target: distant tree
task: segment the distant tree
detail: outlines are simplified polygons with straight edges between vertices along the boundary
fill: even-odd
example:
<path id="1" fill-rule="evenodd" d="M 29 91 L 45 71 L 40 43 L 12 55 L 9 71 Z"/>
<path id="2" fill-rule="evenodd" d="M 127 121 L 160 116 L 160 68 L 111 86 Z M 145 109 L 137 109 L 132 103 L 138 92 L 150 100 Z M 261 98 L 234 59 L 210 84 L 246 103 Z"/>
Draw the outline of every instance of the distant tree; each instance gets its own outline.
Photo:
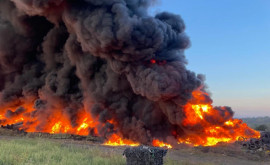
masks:
<path id="1" fill-rule="evenodd" d="M 255 129 L 259 131 L 264 131 L 268 130 L 268 127 L 266 125 L 262 124 L 258 126 L 255 128 Z"/>

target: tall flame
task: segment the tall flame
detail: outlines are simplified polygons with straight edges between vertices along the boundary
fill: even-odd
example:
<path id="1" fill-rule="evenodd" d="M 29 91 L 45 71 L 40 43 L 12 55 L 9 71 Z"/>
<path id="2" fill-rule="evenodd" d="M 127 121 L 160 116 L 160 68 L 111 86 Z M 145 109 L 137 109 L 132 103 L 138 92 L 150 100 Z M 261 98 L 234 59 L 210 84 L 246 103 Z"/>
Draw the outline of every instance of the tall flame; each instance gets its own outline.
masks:
<path id="1" fill-rule="evenodd" d="M 208 94 L 201 91 L 194 91 L 193 96 L 197 100 L 194 102 L 203 102 L 203 104 L 197 104 L 187 103 L 185 107 L 184 106 L 184 110 L 186 117 L 182 123 L 185 128 L 191 129 L 200 129 L 200 134 L 192 135 L 187 136 L 189 137 L 179 137 L 178 142 L 181 143 L 191 144 L 195 146 L 201 145 L 204 146 L 211 146 L 215 145 L 220 142 L 232 142 L 236 141 L 239 137 L 252 138 L 260 138 L 260 133 L 250 128 L 247 124 L 242 122 L 242 120 L 238 119 L 229 118 L 228 120 L 223 121 L 225 116 L 229 116 L 227 110 L 226 112 L 225 107 L 221 107 L 221 113 L 213 108 L 213 106 L 205 101 L 203 95 Z M 220 122 L 215 125 L 210 121 L 214 119 Z"/>
<path id="2" fill-rule="evenodd" d="M 71 120 L 60 110 L 62 109 L 53 109 L 53 113 L 46 119 L 46 122 L 43 122 L 34 116 L 29 115 L 35 111 L 33 107 L 33 103 L 29 102 L 24 102 L 22 103 L 17 105 L 10 108 L 5 107 L 1 107 L 2 111 L 0 111 L 0 125 L 8 125 L 23 122 L 23 123 L 20 129 L 21 129 L 27 132 L 41 132 L 54 134 L 63 133 L 82 135 L 89 135 L 90 131 L 94 132 L 95 135 L 97 135 L 97 131 L 96 127 L 97 123 L 92 119 L 91 115 L 82 109 L 78 112 L 77 117 L 76 125 L 72 125 Z M 26 110 L 22 113 L 20 113 L 16 114 L 16 110 L 21 107 L 22 107 Z M 11 113 L 15 114 L 17 115 L 7 116 L 7 111 L 3 111 L 3 109 L 9 109 L 10 114 Z M 42 127 L 39 126 L 42 125 Z"/>

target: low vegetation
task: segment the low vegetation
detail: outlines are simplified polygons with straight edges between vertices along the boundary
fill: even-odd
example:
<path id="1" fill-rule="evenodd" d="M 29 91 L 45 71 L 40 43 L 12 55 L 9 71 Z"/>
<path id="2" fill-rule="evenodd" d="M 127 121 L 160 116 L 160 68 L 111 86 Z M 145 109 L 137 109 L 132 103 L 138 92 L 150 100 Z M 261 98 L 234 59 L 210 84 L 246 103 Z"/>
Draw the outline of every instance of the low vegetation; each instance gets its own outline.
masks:
<path id="1" fill-rule="evenodd" d="M 63 142 L 59 140 L 46 139 L 40 138 L 26 138 L 10 139 L 6 137 L 0 139 L 0 165 L 64 165 L 125 165 L 126 162 L 125 157 L 122 156 L 123 149 L 102 147 L 98 145 L 84 145 L 76 143 L 74 144 L 71 142 Z M 177 161 L 166 158 L 165 165 L 194 165 L 196 164 L 186 161 Z M 210 165 L 212 164 L 199 163 L 199 165 Z"/>
<path id="2" fill-rule="evenodd" d="M 257 126 L 256 125 L 255 130 L 260 131 L 268 131 L 269 130 L 268 126 L 267 126 L 263 124 Z"/>
<path id="3" fill-rule="evenodd" d="M 268 129 L 270 132 L 269 128 L 270 130 L 270 117 L 256 117 L 252 118 L 243 118 L 243 121 L 249 125 L 251 127 L 255 129 L 261 129 L 261 125 L 264 125 L 264 130 L 265 128 Z"/>
<path id="4" fill-rule="evenodd" d="M 31 165 L 37 165 L 37 164 L 41 165 L 45 164 L 56 165 L 74 165 L 78 164 L 83 165 L 103 165 L 118 164 L 120 165 L 125 163 L 125 159 L 119 154 L 111 152 L 107 152 L 101 151 L 96 147 L 90 147 L 76 146 L 64 145 L 58 142 L 54 142 L 50 140 L 46 139 L 32 139 L 22 138 L 24 139 L 2 140 L 0 142 L 0 165 L 26 165 L 24 164 Z"/>

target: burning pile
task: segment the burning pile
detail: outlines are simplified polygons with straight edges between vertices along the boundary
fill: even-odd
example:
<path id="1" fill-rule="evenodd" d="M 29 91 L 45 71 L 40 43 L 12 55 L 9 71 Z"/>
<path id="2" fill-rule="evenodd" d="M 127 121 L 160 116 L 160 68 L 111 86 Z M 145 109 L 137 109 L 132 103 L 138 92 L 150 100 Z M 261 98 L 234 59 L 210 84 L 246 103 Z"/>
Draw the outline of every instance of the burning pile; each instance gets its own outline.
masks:
<path id="1" fill-rule="evenodd" d="M 231 142 L 242 136 L 248 138 L 259 137 L 259 133 L 251 129 L 239 119 L 233 119 L 233 111 L 228 107 L 213 107 L 211 99 L 205 90 L 204 77 L 186 69 L 186 60 L 183 52 L 189 45 L 189 40 L 184 32 L 185 26 L 180 16 L 164 12 L 152 17 L 147 14 L 148 7 L 152 4 L 152 0 L 6 0 L 0 0 L 0 124 L 5 125 L 23 122 L 20 129 L 29 132 L 65 133 L 83 135 L 95 135 L 107 138 L 106 145 L 128 145 L 149 144 L 171 148 L 179 143 L 208 146 L 217 144 L 219 142 Z"/>

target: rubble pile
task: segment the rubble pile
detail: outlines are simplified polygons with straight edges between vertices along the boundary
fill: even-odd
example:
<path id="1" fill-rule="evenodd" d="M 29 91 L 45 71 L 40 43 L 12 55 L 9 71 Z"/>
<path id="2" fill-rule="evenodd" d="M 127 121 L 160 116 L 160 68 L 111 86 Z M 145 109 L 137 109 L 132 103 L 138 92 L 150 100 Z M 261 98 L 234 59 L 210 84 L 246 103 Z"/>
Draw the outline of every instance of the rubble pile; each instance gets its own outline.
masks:
<path id="1" fill-rule="evenodd" d="M 243 148 L 250 150 L 255 150 L 253 151 L 259 150 L 270 151 L 270 132 L 261 132 L 261 137 L 259 139 L 255 139 L 253 138 L 249 140 L 246 139 L 241 137 L 239 140 L 243 142 L 242 143 Z"/>

